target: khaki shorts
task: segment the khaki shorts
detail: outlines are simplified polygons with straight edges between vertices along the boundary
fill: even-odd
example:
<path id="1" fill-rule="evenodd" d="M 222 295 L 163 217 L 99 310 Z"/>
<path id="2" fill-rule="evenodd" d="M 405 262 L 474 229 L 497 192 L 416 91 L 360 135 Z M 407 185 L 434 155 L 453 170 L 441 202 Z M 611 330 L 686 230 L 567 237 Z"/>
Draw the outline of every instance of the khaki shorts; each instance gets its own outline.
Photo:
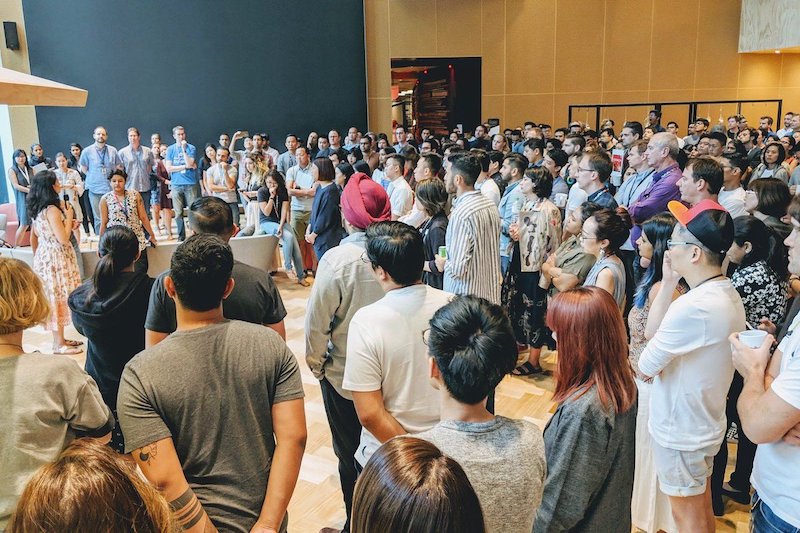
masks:
<path id="1" fill-rule="evenodd" d="M 661 492 L 669 496 L 678 497 L 686 497 L 699 495 L 705 493 L 707 481 L 713 470 L 713 460 L 719 449 L 719 445 L 711 446 L 694 451 L 682 451 L 662 447 L 655 440 L 651 440 L 651 444 L 654 462 Z"/>

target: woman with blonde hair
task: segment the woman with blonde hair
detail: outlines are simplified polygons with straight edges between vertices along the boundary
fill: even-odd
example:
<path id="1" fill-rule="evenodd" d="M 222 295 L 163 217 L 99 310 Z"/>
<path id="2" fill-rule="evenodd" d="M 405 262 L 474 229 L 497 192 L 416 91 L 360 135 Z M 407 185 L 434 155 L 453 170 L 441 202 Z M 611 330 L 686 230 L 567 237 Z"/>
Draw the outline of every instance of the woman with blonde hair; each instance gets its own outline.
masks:
<path id="1" fill-rule="evenodd" d="M 24 330 L 48 320 L 50 307 L 41 281 L 28 265 L 18 260 L 0 256 L 0 400 L 4 404 L 0 414 L 0 479 L 0 530 L 4 529 L 17 501 L 30 477 L 40 466 L 55 459 L 75 437 L 77 431 L 89 436 L 109 439 L 114 423 L 110 411 L 105 405 L 95 382 L 72 358 L 24 352 L 22 342 Z"/>
<path id="2" fill-rule="evenodd" d="M 246 155 L 242 162 L 244 169 L 242 176 L 244 179 L 240 181 L 241 188 L 239 190 L 245 213 L 245 223 L 239 235 L 248 236 L 256 234 L 263 234 L 259 222 L 259 215 L 260 211 L 257 200 L 258 190 L 265 186 L 269 168 L 264 160 L 263 155 L 257 152 L 253 152 Z"/>
<path id="3" fill-rule="evenodd" d="M 134 532 L 139 533 L 177 533 L 180 529 L 168 503 L 148 482 L 138 475 L 133 464 L 112 452 L 108 447 L 90 439 L 79 439 L 70 444 L 55 461 L 41 468 L 30 481 L 23 492 L 8 530 L 14 533 L 73 531 Z"/>

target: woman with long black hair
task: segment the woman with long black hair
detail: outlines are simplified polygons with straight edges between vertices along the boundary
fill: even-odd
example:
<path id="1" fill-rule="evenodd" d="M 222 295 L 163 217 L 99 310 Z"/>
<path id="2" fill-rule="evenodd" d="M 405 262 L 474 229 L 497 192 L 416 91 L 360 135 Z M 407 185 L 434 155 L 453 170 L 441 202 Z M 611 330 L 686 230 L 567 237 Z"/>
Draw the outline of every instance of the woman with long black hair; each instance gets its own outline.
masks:
<path id="1" fill-rule="evenodd" d="M 94 379 L 106 404 L 116 416 L 116 399 L 122 372 L 128 361 L 145 347 L 144 321 L 146 317 L 150 293 L 154 280 L 145 273 L 134 271 L 134 265 L 141 252 L 137 235 L 127 226 L 118 225 L 110 227 L 102 234 L 98 247 L 99 260 L 92 277 L 70 294 L 68 302 L 76 329 L 88 339 L 85 369 Z M 118 423 L 113 431 L 111 445 L 118 453 L 124 453 L 124 443 Z"/>
<path id="2" fill-rule="evenodd" d="M 7 173 L 10 184 L 14 192 L 17 218 L 19 224 L 16 234 L 15 245 L 18 246 L 24 233 L 29 229 L 31 223 L 26 204 L 33 172 L 31 167 L 28 163 L 27 153 L 22 149 L 18 149 L 13 153 L 12 160 L 12 164 Z"/>
<path id="3" fill-rule="evenodd" d="M 80 205 L 82 213 L 82 222 L 84 231 L 84 235 L 89 236 L 94 227 L 94 215 L 92 211 L 89 196 L 86 189 L 79 196 Z M 70 144 L 70 153 L 67 164 L 68 168 L 72 169 L 78 172 L 82 180 L 85 182 L 86 176 L 82 171 L 79 162 L 82 151 L 82 146 L 76 142 Z"/>
<path id="4" fill-rule="evenodd" d="M 73 229 L 77 227 L 74 211 L 69 202 L 61 202 L 59 196 L 60 186 L 53 170 L 46 170 L 37 173 L 33 178 L 27 200 L 27 208 L 32 218 L 32 230 L 31 242 L 34 254 L 33 259 L 33 270 L 42 280 L 49 303 L 51 312 L 46 325 L 53 333 L 53 352 L 60 354 L 76 354 L 81 352 L 81 342 L 64 339 L 64 329 L 70 322 L 70 315 L 67 303 L 68 296 L 81 282 L 76 253 L 70 241 Z"/>

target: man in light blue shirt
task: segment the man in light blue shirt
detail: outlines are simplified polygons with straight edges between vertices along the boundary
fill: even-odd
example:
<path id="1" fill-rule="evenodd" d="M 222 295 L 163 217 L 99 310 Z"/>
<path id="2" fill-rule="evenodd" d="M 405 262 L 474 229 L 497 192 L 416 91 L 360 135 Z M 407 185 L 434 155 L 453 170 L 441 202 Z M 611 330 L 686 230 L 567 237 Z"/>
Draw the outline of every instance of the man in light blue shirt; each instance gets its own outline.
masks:
<path id="1" fill-rule="evenodd" d="M 153 155 L 150 148 L 140 145 L 140 134 L 138 128 L 132 127 L 127 131 L 129 145 L 119 150 L 119 157 L 128 176 L 128 180 L 126 184 L 126 189 L 138 191 L 141 195 L 145 206 L 153 204 L 150 197 L 151 185 L 150 176 L 154 163 Z"/>
<path id="2" fill-rule="evenodd" d="M 94 130 L 93 136 L 95 143 L 82 151 L 79 161 L 79 165 L 86 176 L 85 185 L 88 190 L 90 202 L 94 218 L 94 234 L 99 235 L 101 222 L 100 203 L 101 197 L 111 190 L 108 178 L 113 170 L 122 167 L 122 162 L 115 147 L 106 144 L 107 138 L 107 130 L 102 126 L 97 126 Z"/>
<path id="3" fill-rule="evenodd" d="M 168 148 L 164 163 L 167 170 L 170 174 L 169 186 L 171 187 L 171 196 L 176 217 L 176 223 L 178 231 L 178 240 L 182 242 L 186 237 L 183 213 L 184 207 L 190 207 L 195 200 L 202 195 L 197 176 L 196 163 L 196 147 L 186 142 L 185 127 L 178 125 L 173 128 L 173 136 L 176 142 Z"/>
<path id="4" fill-rule="evenodd" d="M 299 144 L 299 141 L 297 136 L 293 134 L 288 134 L 286 138 L 285 145 L 288 150 L 277 157 L 276 166 L 277 170 L 285 177 L 287 174 L 289 169 L 297 164 L 297 159 L 295 155 L 295 152 Z"/>
<path id="5" fill-rule="evenodd" d="M 501 272 L 504 276 L 510 264 L 513 247 L 513 242 L 509 234 L 509 228 L 519 213 L 519 204 L 521 196 L 518 190 L 519 183 L 524 175 L 528 162 L 526 158 L 520 154 L 514 152 L 507 155 L 503 161 L 500 172 L 503 179 L 507 185 L 498 207 L 501 221 L 500 246 Z"/>

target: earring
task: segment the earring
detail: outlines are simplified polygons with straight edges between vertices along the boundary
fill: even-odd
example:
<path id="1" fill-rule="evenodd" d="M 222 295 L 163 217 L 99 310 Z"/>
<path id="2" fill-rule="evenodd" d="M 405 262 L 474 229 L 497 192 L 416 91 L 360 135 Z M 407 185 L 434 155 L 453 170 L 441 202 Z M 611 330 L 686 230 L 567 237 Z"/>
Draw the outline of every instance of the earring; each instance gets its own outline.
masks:
<path id="1" fill-rule="evenodd" d="M 598 259 L 602 260 L 606 255 L 606 250 L 605 248 L 601 248 L 600 253 L 600 258 Z"/>

